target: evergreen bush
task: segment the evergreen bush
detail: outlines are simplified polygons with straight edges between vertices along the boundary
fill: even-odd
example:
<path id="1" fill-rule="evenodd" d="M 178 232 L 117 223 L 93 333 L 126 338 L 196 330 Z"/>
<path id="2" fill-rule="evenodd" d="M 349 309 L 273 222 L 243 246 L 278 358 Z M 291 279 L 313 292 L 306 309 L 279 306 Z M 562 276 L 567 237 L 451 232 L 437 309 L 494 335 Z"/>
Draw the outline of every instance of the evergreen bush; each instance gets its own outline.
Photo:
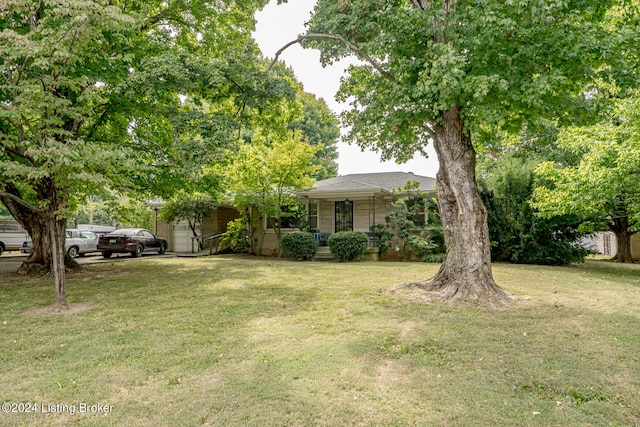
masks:
<path id="1" fill-rule="evenodd" d="M 369 246 L 369 238 L 364 232 L 342 231 L 329 236 L 328 242 L 331 253 L 341 262 L 357 260 L 361 259 L 366 252 Z"/>
<path id="2" fill-rule="evenodd" d="M 482 198 L 488 212 L 488 223 L 492 260 L 500 262 L 504 261 L 521 264 L 564 265 L 571 263 L 584 261 L 589 252 L 580 243 L 581 234 L 578 225 L 586 219 L 575 215 L 563 215 L 548 217 L 541 215 L 531 206 L 530 201 L 535 185 L 534 172 L 536 161 L 521 159 L 512 155 L 505 155 L 500 158 L 482 165 L 484 178 L 479 180 Z"/>
<path id="3" fill-rule="evenodd" d="M 314 257 L 316 250 L 316 243 L 314 235 L 312 233 L 300 231 L 297 231 L 285 234 L 281 237 L 281 245 L 285 256 L 292 257 L 301 260 L 307 260 Z"/>

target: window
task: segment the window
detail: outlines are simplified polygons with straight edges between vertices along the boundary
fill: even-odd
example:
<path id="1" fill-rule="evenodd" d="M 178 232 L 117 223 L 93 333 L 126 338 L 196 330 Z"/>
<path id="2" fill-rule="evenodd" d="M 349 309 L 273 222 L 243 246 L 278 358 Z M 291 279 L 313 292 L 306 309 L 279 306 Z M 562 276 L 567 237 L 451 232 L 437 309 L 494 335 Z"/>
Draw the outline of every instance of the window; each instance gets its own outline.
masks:
<path id="1" fill-rule="evenodd" d="M 406 204 L 407 209 L 409 213 L 408 219 L 411 220 L 416 227 L 424 227 L 426 224 L 426 206 L 424 198 L 413 197 L 407 199 Z"/>
<path id="2" fill-rule="evenodd" d="M 309 205 L 308 209 L 309 209 L 308 215 L 309 227 L 311 230 L 318 230 L 319 226 L 318 219 L 318 203 L 316 202 L 310 202 Z"/>
<path id="3" fill-rule="evenodd" d="M 281 229 L 293 228 L 297 228 L 299 224 L 299 220 L 300 210 L 295 204 L 291 206 L 285 206 L 281 208 L 282 213 L 278 220 L 280 224 Z M 275 229 L 277 224 L 276 223 L 276 219 L 274 215 L 269 215 L 267 218 L 267 229 Z"/>

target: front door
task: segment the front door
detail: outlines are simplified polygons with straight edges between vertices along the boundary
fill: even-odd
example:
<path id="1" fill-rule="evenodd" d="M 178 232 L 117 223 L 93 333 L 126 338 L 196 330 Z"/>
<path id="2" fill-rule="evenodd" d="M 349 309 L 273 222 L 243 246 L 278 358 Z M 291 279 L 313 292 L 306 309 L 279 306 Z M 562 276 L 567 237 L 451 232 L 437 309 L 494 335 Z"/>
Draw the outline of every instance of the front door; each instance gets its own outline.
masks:
<path id="1" fill-rule="evenodd" d="M 335 232 L 344 231 L 353 231 L 353 201 L 345 200 L 347 201 L 335 201 Z"/>

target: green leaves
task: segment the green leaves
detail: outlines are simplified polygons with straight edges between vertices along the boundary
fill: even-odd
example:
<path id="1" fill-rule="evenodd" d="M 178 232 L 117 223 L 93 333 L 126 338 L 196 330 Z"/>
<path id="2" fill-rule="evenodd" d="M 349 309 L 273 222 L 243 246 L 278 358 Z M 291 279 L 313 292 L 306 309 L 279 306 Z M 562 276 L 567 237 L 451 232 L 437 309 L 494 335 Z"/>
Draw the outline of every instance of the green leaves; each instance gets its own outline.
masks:
<path id="1" fill-rule="evenodd" d="M 352 109 L 343 115 L 344 124 L 352 128 L 348 138 L 362 146 L 380 150 L 384 158 L 408 159 L 426 143 L 424 125 L 438 120 L 440 113 L 456 103 L 461 106 L 465 124 L 470 132 L 479 132 L 484 125 L 512 129 L 539 117 L 561 117 L 564 122 L 573 119 L 586 104 L 583 94 L 587 86 L 608 75 L 632 81 L 620 71 L 626 63 L 626 72 L 636 76 L 637 55 L 628 48 L 632 40 L 638 40 L 637 12 L 625 4 L 607 0 L 586 2 L 549 1 L 509 1 L 489 0 L 455 3 L 455 7 L 444 8 L 441 2 L 429 2 L 429 7 L 422 9 L 415 7 L 415 2 L 391 0 L 381 2 L 324 0 L 319 2 L 309 26 L 309 32 L 339 35 L 360 48 L 376 62 L 376 66 L 366 64 L 351 68 L 344 79 L 338 98 L 351 101 Z M 309 41 L 309 46 L 321 48 L 324 63 L 353 53 L 347 47 L 329 39 Z M 376 72 L 377 67 L 389 74 L 390 78 Z"/>
<path id="2" fill-rule="evenodd" d="M 204 217 L 216 208 L 218 201 L 216 195 L 198 192 L 193 192 L 189 193 L 185 191 L 180 191 L 175 194 L 173 198 L 165 203 L 162 207 L 161 216 L 167 223 L 175 221 L 186 220 L 195 227 L 197 224 L 201 223 Z"/>
<path id="3" fill-rule="evenodd" d="M 234 199 L 234 203 L 240 210 L 249 205 L 258 206 L 267 213 L 280 214 L 282 207 L 293 201 L 294 191 L 309 188 L 314 184 L 311 176 L 317 169 L 312 160 L 315 154 L 322 146 L 312 146 L 303 141 L 301 131 L 289 132 L 285 137 L 271 134 L 255 134 L 251 144 L 242 144 L 235 150 L 229 152 L 229 164 L 224 167 L 224 174 Z"/>
<path id="4" fill-rule="evenodd" d="M 637 222 L 640 203 L 640 133 L 638 108 L 640 105 L 638 97 L 617 101 L 613 115 L 615 120 L 584 127 L 569 127 L 560 132 L 558 142 L 559 146 L 579 156 L 580 162 L 574 166 L 558 166 L 550 162 L 542 163 L 536 171 L 544 184 L 534 191 L 534 204 L 548 214 L 573 213 L 598 216 L 603 219 L 631 215 Z"/>

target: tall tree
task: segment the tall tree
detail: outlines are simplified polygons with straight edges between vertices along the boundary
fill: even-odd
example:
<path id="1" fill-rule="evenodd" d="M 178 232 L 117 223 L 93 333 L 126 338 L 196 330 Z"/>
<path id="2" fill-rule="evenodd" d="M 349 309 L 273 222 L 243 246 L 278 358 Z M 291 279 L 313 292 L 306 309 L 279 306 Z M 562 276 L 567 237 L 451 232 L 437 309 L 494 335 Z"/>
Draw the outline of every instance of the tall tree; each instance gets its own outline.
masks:
<path id="1" fill-rule="evenodd" d="M 355 52 L 366 64 L 351 67 L 341 86 L 339 98 L 351 101 L 352 109 L 343 115 L 344 122 L 351 127 L 350 138 L 361 146 L 380 150 L 383 158 L 410 159 L 415 152 L 424 153 L 428 141 L 433 142 L 441 166 L 437 176 L 438 199 L 447 251 L 446 259 L 433 279 L 418 285 L 437 292 L 439 298 L 450 301 L 479 300 L 498 305 L 508 303 L 510 297 L 495 282 L 492 276 L 486 210 L 479 195 L 475 179 L 476 154 L 472 136 L 485 123 L 518 128 L 523 117 L 545 116 L 562 110 L 568 118 L 580 103 L 584 88 L 601 73 L 621 68 L 602 66 L 605 61 L 616 62 L 618 45 L 637 33 L 634 20 L 621 19 L 613 25 L 608 11 L 616 7 L 620 15 L 628 15 L 624 1 L 529 1 L 383 0 L 375 2 L 364 0 L 320 0 L 310 21 L 308 33 L 297 40 L 321 49 L 324 64 Z M 616 24 L 629 31 L 620 32 Z"/>
<path id="2" fill-rule="evenodd" d="M 336 176 L 338 172 L 338 167 L 337 162 L 338 154 L 336 144 L 340 134 L 340 130 L 338 126 L 338 120 L 329 109 L 323 99 L 318 99 L 313 95 L 299 90 L 296 98 L 302 105 L 302 118 L 291 123 L 289 127 L 291 130 L 300 129 L 306 138 L 309 144 L 323 147 L 314 155 L 314 163 L 319 167 L 315 174 L 314 178 L 318 180 L 326 179 Z"/>
<path id="3" fill-rule="evenodd" d="M 584 225 L 592 231 L 609 230 L 616 234 L 618 247 L 616 255 L 613 260 L 617 262 L 633 262 L 631 251 L 631 236 L 640 231 L 640 97 L 636 96 L 621 100 L 617 100 L 608 120 L 589 126 L 569 127 L 561 131 L 558 140 L 558 145 L 576 156 L 580 160 L 573 166 L 550 161 L 542 163 L 536 170 L 543 183 L 534 190 L 534 204 L 547 215 L 570 214 L 586 215 L 600 219 Z"/>
<path id="4" fill-rule="evenodd" d="M 0 25 L 0 200 L 30 233 L 34 242 L 34 252 L 28 261 L 40 263 L 54 272 L 57 311 L 66 308 L 64 249 L 65 216 L 72 210 L 75 201 L 87 194 L 99 194 L 109 187 L 152 191 L 156 185 L 175 175 L 176 166 L 171 161 L 180 158 L 180 141 L 175 132 L 191 115 L 191 123 L 202 123 L 202 109 L 189 108 L 178 95 L 187 96 L 197 103 L 204 98 L 217 105 L 227 105 L 210 114 L 208 128 L 229 130 L 229 124 L 239 109 L 259 108 L 269 104 L 269 94 L 284 87 L 274 79 L 264 79 L 264 70 L 256 66 L 257 50 L 250 37 L 255 9 L 264 5 L 264 0 L 176 2 L 152 1 L 117 2 L 73 0 L 62 2 L 16 0 L 2 5 Z"/>
<path id="5" fill-rule="evenodd" d="M 224 172 L 234 204 L 240 210 L 250 207 L 263 217 L 272 217 L 279 249 L 281 253 L 280 244 L 282 218 L 288 215 L 287 208 L 294 203 L 295 191 L 312 187 L 314 181 L 312 176 L 318 168 L 313 163 L 313 156 L 322 147 L 309 145 L 303 138 L 301 130 L 297 130 L 283 135 L 278 133 L 274 134 L 255 133 L 250 144 L 243 144 L 229 153 L 230 163 L 224 167 Z M 261 227 L 262 235 L 257 253 L 261 254 L 265 227 Z"/>

